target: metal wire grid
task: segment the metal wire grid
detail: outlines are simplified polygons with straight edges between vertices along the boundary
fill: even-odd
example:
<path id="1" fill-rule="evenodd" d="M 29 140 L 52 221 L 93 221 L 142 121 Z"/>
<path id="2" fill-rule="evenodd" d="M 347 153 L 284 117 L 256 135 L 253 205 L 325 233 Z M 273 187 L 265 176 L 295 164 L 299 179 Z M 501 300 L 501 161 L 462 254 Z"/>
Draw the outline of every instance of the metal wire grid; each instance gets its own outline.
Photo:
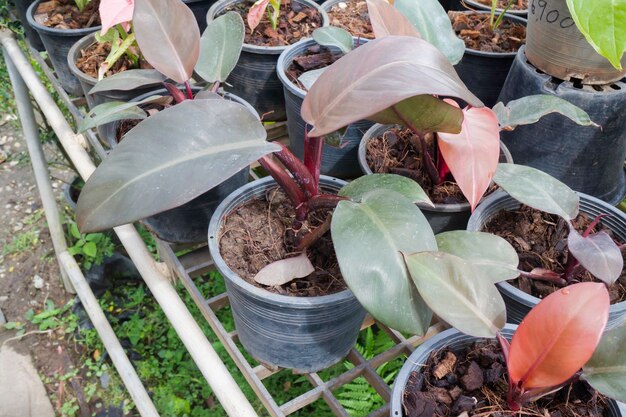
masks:
<path id="1" fill-rule="evenodd" d="M 354 347 L 346 358 L 354 367 L 325 382 L 317 373 L 302 374 L 314 388 L 298 396 L 283 404 L 278 405 L 263 383 L 263 380 L 280 371 L 280 368 L 271 369 L 262 365 L 253 366 L 247 360 L 237 344 L 237 331 L 228 332 L 220 321 L 216 312 L 230 305 L 227 294 L 223 293 L 208 299 L 203 296 L 195 284 L 193 279 L 215 268 L 207 247 L 204 246 L 184 255 L 177 257 L 170 245 L 157 239 L 157 247 L 162 260 L 169 266 L 173 275 L 179 278 L 206 320 L 258 397 L 272 417 L 284 417 L 294 413 L 319 399 L 323 399 L 335 415 L 341 417 L 349 417 L 348 413 L 335 396 L 333 392 L 359 377 L 363 377 L 371 385 L 386 404 L 380 408 L 370 413 L 368 417 L 378 417 L 390 415 L 389 404 L 392 388 L 376 373 L 376 368 L 397 358 L 410 355 L 416 346 L 444 329 L 440 323 L 432 326 L 424 337 L 415 336 L 407 339 L 398 332 L 378 323 L 368 316 L 362 326 L 362 330 L 375 324 L 389 336 L 396 345 L 367 361 Z"/>

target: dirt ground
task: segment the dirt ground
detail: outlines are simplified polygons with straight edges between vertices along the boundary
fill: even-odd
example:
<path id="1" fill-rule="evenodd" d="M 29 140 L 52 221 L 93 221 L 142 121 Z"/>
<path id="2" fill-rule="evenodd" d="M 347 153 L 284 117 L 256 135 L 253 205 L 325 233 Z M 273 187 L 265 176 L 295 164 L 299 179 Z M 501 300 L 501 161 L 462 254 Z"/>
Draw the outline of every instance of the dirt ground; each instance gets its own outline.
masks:
<path id="1" fill-rule="evenodd" d="M 75 296 L 66 292 L 61 282 L 59 269 L 53 249 L 24 141 L 19 130 L 7 115 L 0 120 L 0 308 L 4 314 L 7 322 L 25 322 L 25 313 L 32 308 L 36 313 L 44 309 L 47 300 L 51 300 L 57 306 L 62 306 Z M 0 343 L 9 343 L 12 348 L 21 353 L 30 353 L 49 394 L 54 394 L 53 406 L 57 412 L 70 390 L 81 387 L 72 378 L 59 382 L 57 376 L 65 374 L 74 367 L 78 353 L 75 346 L 68 342 L 60 330 L 41 331 L 35 326 L 26 324 L 25 335 L 18 339 L 14 330 L 0 330 Z M 59 202 L 63 201 L 62 192 L 63 180 L 67 181 L 73 174 L 69 169 L 55 164 L 53 171 L 54 185 Z M 44 145 L 45 149 L 51 160 L 61 160 L 54 152 L 54 145 Z"/>

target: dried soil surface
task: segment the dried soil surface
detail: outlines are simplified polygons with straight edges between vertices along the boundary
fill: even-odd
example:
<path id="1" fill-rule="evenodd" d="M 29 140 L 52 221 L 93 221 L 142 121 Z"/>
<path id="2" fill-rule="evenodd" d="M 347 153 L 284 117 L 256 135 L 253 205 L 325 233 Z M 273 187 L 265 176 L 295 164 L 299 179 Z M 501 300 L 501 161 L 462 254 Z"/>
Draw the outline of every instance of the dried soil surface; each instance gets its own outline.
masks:
<path id="1" fill-rule="evenodd" d="M 519 210 L 511 211 L 501 211 L 485 225 L 485 231 L 495 234 L 504 238 L 514 247 L 518 254 L 520 260 L 519 269 L 528 272 L 536 268 L 547 269 L 560 274 L 564 273 L 568 262 L 569 255 L 567 247 L 567 238 L 569 230 L 565 221 L 558 216 L 545 213 L 523 205 Z M 510 282 L 521 290 L 538 298 L 543 298 L 561 287 L 552 283 L 524 277 L 520 277 Z M 626 272 L 622 271 L 620 278 L 613 284 L 609 288 L 611 303 L 615 303 L 626 300 Z M 592 221 L 586 214 L 581 214 L 574 221 L 574 226 L 581 234 Z M 580 269 L 574 277 L 575 282 L 600 282 L 584 269 Z M 614 235 L 612 231 L 601 224 L 594 229 L 594 232 L 601 230 L 606 232 L 615 240 L 618 245 L 623 244 Z"/>
<path id="2" fill-rule="evenodd" d="M 50 0 L 39 4 L 34 14 L 34 20 L 38 23 L 48 27 L 59 29 L 78 29 L 98 26 L 101 24 L 98 10 L 99 6 L 100 0 L 93 0 L 88 3 L 82 11 L 78 9 L 73 0 Z"/>
<path id="3" fill-rule="evenodd" d="M 356 37 L 370 39 L 374 39 L 373 29 L 369 17 L 367 5 L 365 1 L 348 0 L 350 1 L 340 2 L 332 7 L 328 13 L 330 20 L 330 25 L 342 28 Z"/>
<path id="4" fill-rule="evenodd" d="M 484 52 L 504 53 L 511 52 L 516 52 L 525 41 L 526 29 L 524 25 L 520 23 L 514 23 L 504 19 L 497 29 L 493 30 L 490 27 L 490 18 L 489 14 L 456 12 L 450 11 L 449 16 L 451 20 L 453 28 L 458 36 L 464 41 L 467 48 Z"/>
<path id="5" fill-rule="evenodd" d="M 329 49 L 319 45 L 313 45 L 306 50 L 305 53 L 295 58 L 285 72 L 290 81 L 292 82 L 300 88 L 306 91 L 307 89 L 302 85 L 298 79 L 305 72 L 314 70 L 324 68 L 332 64 L 344 55 L 340 53 L 332 53 Z"/>
<path id="6" fill-rule="evenodd" d="M 111 48 L 110 43 L 105 42 L 103 43 L 95 43 L 81 51 L 81 55 L 76 61 L 76 65 L 81 71 L 90 76 L 97 79 L 98 77 L 98 71 L 106 59 L 110 52 Z M 145 68 L 150 67 L 145 64 L 139 66 L 135 64 L 124 54 L 121 58 L 116 61 L 110 69 L 105 72 L 104 76 L 110 76 L 130 69 Z"/>
<path id="7" fill-rule="evenodd" d="M 526 11 L 528 8 L 528 0 L 514 0 L 509 10 Z M 498 0 L 497 7 L 499 9 L 504 9 L 508 4 L 510 0 Z M 478 3 L 482 4 L 486 6 L 491 7 L 491 0 L 474 0 Z"/>
<path id="8" fill-rule="evenodd" d="M 392 173 L 413 179 L 422 187 L 434 203 L 445 204 L 450 204 L 467 202 L 460 189 L 452 179 L 435 186 L 428 175 L 421 156 L 421 151 L 418 145 L 414 144 L 417 140 L 409 129 L 393 128 L 385 131 L 383 135 L 372 139 L 368 142 L 366 156 L 369 167 L 374 173 Z M 433 134 L 428 134 L 425 139 L 429 149 L 433 148 Z"/>
<path id="9" fill-rule="evenodd" d="M 228 266 L 235 272 L 251 284 L 279 294 L 295 296 L 317 296 L 335 293 L 346 288 L 339 269 L 329 232 L 325 233 L 307 252 L 309 258 L 315 267 L 315 271 L 307 277 L 294 280 L 281 286 L 265 287 L 255 282 L 254 277 L 263 267 L 275 261 L 298 255 L 295 244 L 297 237 L 292 227 L 295 215 L 292 206 L 284 194 L 277 187 L 268 191 L 263 199 L 252 200 L 235 209 L 225 220 L 218 237 L 221 254 Z M 330 220 L 330 212 L 319 211 L 309 216 L 298 236 Z"/>
<path id="10" fill-rule="evenodd" d="M 403 405 L 405 417 L 455 417 L 464 415 L 477 416 L 503 417 L 518 414 L 509 411 L 505 400 L 508 387 L 505 363 L 499 345 L 494 341 L 478 342 L 456 353 L 445 348 L 432 354 L 422 369 L 422 373 L 413 372 L 410 376 L 403 394 Z M 584 382 L 577 382 L 524 407 L 520 415 L 543 417 L 601 417 L 606 406 L 606 398 L 596 393 Z"/>
<path id="11" fill-rule="evenodd" d="M 318 11 L 313 8 L 302 5 L 299 3 L 288 0 L 281 3 L 279 21 L 276 29 L 273 29 L 267 16 L 267 13 L 264 14 L 259 24 L 251 34 L 247 25 L 244 42 L 247 44 L 261 46 L 281 46 L 290 45 L 304 38 L 311 37 L 314 30 L 322 26 L 322 18 Z M 231 11 L 235 11 L 241 15 L 245 22 L 247 22 L 247 13 L 252 3 L 244 2 L 226 8 L 225 12 Z"/>
<path id="12" fill-rule="evenodd" d="M 47 300 L 53 301 L 56 306 L 62 306 L 75 297 L 64 290 L 38 192 L 36 187 L 25 144 L 21 136 L 21 132 L 7 124 L 0 123 L 0 227 L 0 307 L 8 322 L 24 322 L 25 313 L 32 308 L 37 314 L 43 310 Z M 54 408 L 60 411 L 61 404 L 68 398 L 83 395 L 80 375 L 59 383 L 57 378 L 80 366 L 79 346 L 71 342 L 61 329 L 38 333 L 36 325 L 26 323 L 26 335 L 19 340 L 6 341 L 7 345 L 22 354 L 30 354 L 39 373 L 43 378 L 48 395 L 55 395 Z M 44 149 L 49 161 L 56 162 L 52 166 L 53 185 L 58 201 L 62 201 L 62 187 L 74 174 L 66 166 L 53 145 L 45 145 Z M 18 238 L 29 247 L 17 251 L 12 248 Z M 3 341 L 14 336 L 12 331 L 6 331 L 0 326 Z M 91 407 L 82 403 L 85 413 Z"/>

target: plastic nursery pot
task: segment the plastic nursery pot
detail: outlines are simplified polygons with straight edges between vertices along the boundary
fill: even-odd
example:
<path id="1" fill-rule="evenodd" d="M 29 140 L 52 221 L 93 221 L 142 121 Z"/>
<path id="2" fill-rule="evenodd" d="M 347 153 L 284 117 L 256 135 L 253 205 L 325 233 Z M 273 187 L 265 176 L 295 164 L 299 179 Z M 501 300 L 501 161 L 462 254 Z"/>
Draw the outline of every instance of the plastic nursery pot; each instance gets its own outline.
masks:
<path id="1" fill-rule="evenodd" d="M 610 64 L 608 60 L 597 53 L 580 32 L 571 16 L 565 0 L 532 0 L 529 6 L 526 48 L 526 55 L 532 64 L 546 73 L 563 80 L 574 78 L 581 80 L 585 84 L 606 84 L 620 79 L 626 75 L 626 55 L 621 60 L 623 70 L 617 70 Z"/>
<path id="2" fill-rule="evenodd" d="M 29 25 L 27 18 L 27 11 L 29 7 L 33 0 L 14 0 L 14 2 L 20 22 L 21 22 L 25 37 L 26 37 L 32 47 L 39 51 L 44 51 L 45 49 L 39 35 L 35 29 Z"/>
<path id="3" fill-rule="evenodd" d="M 78 176 L 73 176 L 70 182 L 63 184 L 63 196 L 67 204 L 75 211 L 78 199 L 83 186 L 85 182 Z"/>
<path id="4" fill-rule="evenodd" d="M 355 344 L 365 312 L 350 290 L 345 290 L 334 294 L 315 297 L 294 297 L 271 293 L 249 283 L 240 277 L 228 267 L 221 256 L 218 239 L 223 221 L 233 210 L 252 199 L 264 196 L 268 189 L 276 186 L 275 182 L 270 176 L 244 185 L 225 199 L 215 211 L 208 228 L 208 246 L 216 267 L 225 278 L 228 295 L 239 339 L 246 350 L 257 360 L 263 364 L 293 369 L 299 372 L 313 372 L 329 367 L 344 358 Z M 320 176 L 320 185 L 328 191 L 338 191 L 346 182 L 330 177 Z"/>
<path id="5" fill-rule="evenodd" d="M 313 39 L 304 39 L 287 48 L 279 57 L 277 66 L 278 76 L 283 85 L 291 150 L 302 160 L 304 155 L 304 143 L 305 129 L 312 129 L 304 121 L 300 114 L 301 108 L 306 92 L 293 83 L 287 76 L 285 72 L 297 56 L 301 55 L 310 47 L 317 44 Z M 357 177 L 362 174 L 358 162 L 358 146 L 364 134 L 374 123 L 366 120 L 360 120 L 348 126 L 342 138 L 341 147 L 335 147 L 327 144 L 323 144 L 321 174 L 347 179 Z M 339 48 L 331 47 L 329 49 L 334 52 L 339 52 Z M 364 44 L 367 40 L 361 39 L 360 44 Z M 354 38 L 355 45 L 358 38 Z"/>
<path id="6" fill-rule="evenodd" d="M 491 11 L 491 6 L 479 2 L 474 0 L 449 0 L 450 8 L 449 10 L 462 11 L 470 10 L 487 11 Z M 528 13 L 528 9 L 520 10 L 514 9 L 510 9 L 506 12 L 507 15 L 518 16 L 526 19 Z M 504 9 L 496 9 L 496 13 L 501 13 Z M 533 0 L 529 0 L 530 3 Z"/>
<path id="7" fill-rule="evenodd" d="M 229 86 L 225 89 L 248 101 L 263 117 L 263 121 L 281 121 L 286 119 L 285 103 L 282 84 L 276 72 L 278 57 L 288 46 L 260 46 L 244 44 L 237 65 L 230 74 L 226 82 Z M 220 0 L 209 9 L 207 16 L 209 22 L 223 14 L 224 10 L 230 6 L 243 2 L 245 0 Z M 302 5 L 316 9 L 322 17 L 322 26 L 327 26 L 329 21 L 326 12 L 316 3 L 310 0 L 291 0 Z"/>
<path id="8" fill-rule="evenodd" d="M 586 86 L 554 79 L 538 70 L 527 61 L 522 47 L 518 54 L 499 98 L 505 104 L 512 100 L 535 94 L 550 94 L 564 99 L 586 111 L 594 122 L 602 128 L 580 126 L 558 114 L 549 115 L 532 124 L 518 127 L 513 132 L 502 132 L 502 139 L 512 153 L 516 163 L 531 166 L 544 171 L 562 181 L 575 190 L 589 194 L 615 205 L 621 201 L 626 193 L 626 176 L 623 163 L 626 157 L 626 114 L 623 110 L 626 106 L 626 82 L 621 81 L 601 86 Z"/>
<path id="9" fill-rule="evenodd" d="M 82 51 L 85 50 L 96 42 L 95 37 L 95 33 L 91 33 L 78 40 L 70 49 L 67 58 L 67 64 L 72 74 L 78 79 L 90 109 L 99 104 L 106 102 L 115 100 L 124 101 L 129 101 L 138 96 L 154 90 L 155 86 L 161 83 L 156 83 L 151 85 L 127 91 L 119 90 L 114 90 L 99 92 L 92 94 L 87 93 L 97 84 L 98 80 L 82 71 L 76 66 L 76 62 L 81 55 Z"/>
<path id="10" fill-rule="evenodd" d="M 607 227 L 621 240 L 626 242 L 626 214 L 614 207 L 596 198 L 579 192 L 580 202 L 580 212 L 588 214 L 592 219 L 601 214 L 611 214 L 601 219 L 601 224 Z M 482 231 L 487 223 L 499 212 L 503 210 L 513 211 L 518 209 L 522 204 L 503 191 L 498 191 L 487 197 L 479 204 L 469 219 L 467 230 L 472 231 Z M 507 309 L 507 322 L 518 324 L 535 305 L 539 303 L 540 299 L 524 292 L 510 284 L 506 282 L 496 284 L 505 301 Z M 611 328 L 622 323 L 626 315 L 626 301 L 611 304 L 607 328 Z"/>
<path id="11" fill-rule="evenodd" d="M 492 107 L 496 104 L 498 97 L 507 77 L 508 73 L 517 53 L 515 52 L 499 53 L 478 51 L 467 48 L 460 62 L 454 66 L 460 78 L 475 95 L 488 107 Z M 512 16 L 507 13 L 502 20 L 518 23 L 526 25 L 526 20 L 518 16 Z M 481 12 L 463 12 L 466 13 L 478 13 L 487 17 L 490 12 L 483 11 Z"/>
<path id="12" fill-rule="evenodd" d="M 421 203 L 417 203 L 420 209 L 427 219 L 434 233 L 437 234 L 445 231 L 458 230 L 465 230 L 471 213 L 471 208 L 469 202 L 464 203 L 448 204 L 434 204 L 434 207 Z M 372 139 L 383 135 L 385 131 L 398 126 L 390 125 L 374 124 L 365 134 L 359 146 L 358 152 L 359 164 L 363 173 L 368 175 L 373 173 L 367 162 L 367 143 Z M 511 155 L 504 144 L 500 141 L 500 162 L 514 163 Z"/>
<path id="13" fill-rule="evenodd" d="M 466 335 L 453 328 L 444 331 L 436 335 L 419 346 L 408 358 L 398 374 L 395 380 L 391 396 L 390 411 L 390 417 L 400 417 L 405 416 L 403 409 L 402 402 L 405 388 L 411 374 L 417 370 L 419 373 L 421 367 L 425 364 L 432 353 L 442 349 L 447 348 L 457 353 L 469 346 L 473 343 L 482 339 Z M 608 412 L 604 417 L 621 417 L 625 415 L 626 411 L 624 405 L 609 398 L 607 402 L 607 408 Z M 517 326 L 508 324 L 501 331 L 502 335 L 510 341 L 512 338 Z"/>
<path id="14" fill-rule="evenodd" d="M 249 170 L 245 168 L 227 180 L 203 194 L 180 206 L 155 215 L 142 220 L 145 226 L 160 239 L 172 243 L 198 243 L 206 240 L 206 228 L 217 206 L 231 193 L 248 182 Z M 117 133 L 120 121 L 104 125 L 105 140 L 112 149 L 117 145 Z M 256 111 L 244 100 L 230 93 L 222 93 L 225 99 L 244 105 L 248 110 L 258 117 Z M 130 101 L 140 101 L 152 95 L 164 95 L 168 94 L 166 89 L 158 89 L 135 98 Z M 191 87 L 194 94 L 202 89 L 196 87 Z"/>
<path id="15" fill-rule="evenodd" d="M 29 25 L 37 31 L 44 45 L 55 71 L 64 90 L 73 95 L 78 96 L 84 95 L 79 80 L 72 73 L 69 68 L 67 58 L 70 48 L 80 39 L 86 35 L 100 30 L 102 26 L 96 26 L 88 28 L 76 29 L 59 29 L 47 27 L 36 22 L 33 16 L 38 6 L 42 0 L 37 0 L 30 5 L 26 15 Z"/>
<path id="16" fill-rule="evenodd" d="M 210 8 L 217 0 L 182 0 L 193 13 L 195 17 L 199 27 L 201 33 L 203 33 L 207 26 L 207 18 L 206 20 L 207 13 Z"/>

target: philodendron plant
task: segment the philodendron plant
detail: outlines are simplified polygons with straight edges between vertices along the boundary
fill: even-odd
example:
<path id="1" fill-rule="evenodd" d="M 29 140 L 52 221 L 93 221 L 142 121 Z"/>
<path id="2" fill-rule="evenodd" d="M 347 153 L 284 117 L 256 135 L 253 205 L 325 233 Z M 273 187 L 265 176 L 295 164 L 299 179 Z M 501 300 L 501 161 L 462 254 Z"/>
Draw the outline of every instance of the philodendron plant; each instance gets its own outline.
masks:
<path id="1" fill-rule="evenodd" d="M 245 30 L 242 18 L 235 12 L 229 12 L 209 23 L 204 33 L 200 36 L 198 25 L 190 9 L 179 0 L 136 0 L 132 22 L 137 43 L 145 59 L 154 69 L 150 70 L 128 70 L 103 79 L 94 86 L 90 93 L 111 90 L 129 90 L 156 83 L 162 82 L 176 103 L 194 98 L 189 82 L 194 72 L 205 81 L 211 84 L 211 92 L 216 92 L 237 63 L 242 48 Z M 149 114 L 139 106 L 143 104 L 155 103 L 168 104 L 161 96 L 151 96 L 140 102 L 128 103 L 117 101 L 106 102 L 95 107 L 86 115 L 78 130 L 83 131 L 101 124 L 124 119 L 145 119 Z M 185 84 L 186 93 L 182 93 L 175 85 L 165 79 Z M 215 98 L 214 94 L 202 92 L 195 98 Z"/>
<path id="2" fill-rule="evenodd" d="M 626 324 L 604 334 L 609 314 L 609 295 L 605 285 L 600 283 L 578 283 L 549 295 L 532 309 L 517 328 L 510 343 L 498 332 L 497 338 L 501 346 L 508 372 L 508 387 L 507 402 L 511 411 L 518 411 L 526 404 L 556 391 L 578 380 L 585 380 L 597 391 L 619 401 L 626 401 L 626 356 L 623 347 L 626 342 Z"/>
<path id="3" fill-rule="evenodd" d="M 545 280 L 562 287 L 574 283 L 581 270 L 586 270 L 594 276 L 608 285 L 613 284 L 620 276 L 624 267 L 621 249 L 605 231 L 592 232 L 599 222 L 607 214 L 602 214 L 593 219 L 582 234 L 574 228 L 572 222 L 579 215 L 579 196 L 566 185 L 547 174 L 532 167 L 510 164 L 499 164 L 494 177 L 494 182 L 521 203 L 534 209 L 559 216 L 569 229 L 567 241 L 569 254 L 567 264 L 563 273 L 559 273 L 541 268 L 530 271 L 520 271 L 522 275 L 532 279 Z"/>
<path id="4" fill-rule="evenodd" d="M 413 36 L 395 36 L 396 31 L 406 34 L 391 6 L 382 1 L 369 0 L 368 7 L 378 9 L 372 24 L 378 40 L 361 46 L 325 69 L 309 90 L 304 100 L 301 113 L 304 120 L 315 128 L 309 133 L 312 137 L 326 135 L 361 119 L 368 119 L 377 123 L 401 125 L 412 130 L 415 147 L 419 150 L 432 183 L 440 184 L 452 176 L 469 202 L 473 210 L 489 186 L 498 163 L 500 152 L 499 133 L 501 129 L 512 129 L 518 125 L 532 123 L 542 116 L 552 112 L 560 112 L 580 124 L 587 125 L 593 124 L 585 112 L 564 100 L 554 96 L 542 95 L 528 97 L 509 103 L 507 107 L 499 103 L 491 111 L 461 84 L 464 94 L 450 90 L 445 81 L 448 76 L 460 81 L 452 66 L 445 63 L 432 45 Z M 417 72 L 411 66 L 412 61 L 425 63 L 436 56 L 440 59 L 432 68 L 424 66 Z M 469 104 L 462 111 L 454 99 L 440 99 L 441 96 L 460 98 Z M 432 133 L 437 134 L 430 150 L 425 137 Z M 430 95 L 427 90 L 439 92 Z M 380 19 L 380 25 L 373 23 Z"/>
<path id="5" fill-rule="evenodd" d="M 433 312 L 456 327 L 476 336 L 493 336 L 505 323 L 505 306 L 493 282 L 516 277 L 517 255 L 504 239 L 484 233 L 452 232 L 435 237 L 416 202 L 430 202 L 416 182 L 396 175 L 371 175 L 356 180 L 343 188 L 337 196 L 323 194 L 318 187 L 323 138 L 318 135 L 306 138 L 304 162 L 300 161 L 281 145 L 266 142 L 266 132 L 259 120 L 239 104 L 221 100 L 186 100 L 149 117 L 127 133 L 124 140 L 106 158 L 87 182 L 78 201 L 77 220 L 81 231 L 102 230 L 150 216 L 183 204 L 214 187 L 258 159 L 281 187 L 292 204 L 296 215 L 292 229 L 298 232 L 296 245 L 303 253 L 329 226 L 343 277 L 361 303 L 379 320 L 396 329 L 422 335 L 430 324 Z M 403 99 L 402 115 L 420 109 L 428 109 L 418 120 L 421 126 L 436 126 L 437 130 L 459 130 L 464 116 L 460 110 L 432 96 L 441 95 L 481 104 L 461 82 L 446 57 L 425 41 L 416 38 L 388 36 L 368 43 L 347 54 L 343 60 L 362 50 L 392 52 L 391 57 L 401 56 L 407 69 L 387 79 L 376 99 L 392 103 Z M 310 213 L 322 208 L 333 210 L 332 220 L 309 232 L 300 227 Z M 301 269 L 291 265 L 280 279 L 289 280 Z M 381 117 L 398 119 L 397 113 L 382 111 Z M 305 254 L 297 261 L 301 267 L 308 262 Z M 270 152 L 281 162 L 282 166 L 269 157 Z M 444 307 L 437 301 L 443 298 L 449 301 Z"/>

